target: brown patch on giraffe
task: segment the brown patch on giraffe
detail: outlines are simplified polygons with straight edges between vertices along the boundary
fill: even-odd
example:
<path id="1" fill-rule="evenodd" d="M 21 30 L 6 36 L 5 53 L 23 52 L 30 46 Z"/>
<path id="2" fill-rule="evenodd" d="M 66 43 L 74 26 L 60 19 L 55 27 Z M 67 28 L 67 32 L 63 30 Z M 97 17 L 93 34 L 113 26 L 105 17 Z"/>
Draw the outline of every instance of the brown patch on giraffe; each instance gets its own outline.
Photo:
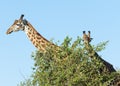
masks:
<path id="1" fill-rule="evenodd" d="M 28 28 L 30 32 L 31 31 L 32 33 L 32 29 Z"/>
<path id="2" fill-rule="evenodd" d="M 40 40 L 42 38 L 38 36 L 37 35 L 37 39 Z"/>
<path id="3" fill-rule="evenodd" d="M 43 40 L 40 41 L 43 43 L 45 43 L 45 41 Z"/>
<path id="4" fill-rule="evenodd" d="M 42 48 L 46 48 L 46 44 L 41 44 Z"/>
<path id="5" fill-rule="evenodd" d="M 40 40 L 36 40 L 36 43 L 40 44 Z"/>
<path id="6" fill-rule="evenodd" d="M 34 46 L 35 45 L 35 41 L 33 41 Z"/>
<path id="7" fill-rule="evenodd" d="M 34 32 L 33 30 L 33 34 L 36 34 Z"/>
<path id="8" fill-rule="evenodd" d="M 29 35 L 31 35 L 31 32 L 28 32 Z"/>
<path id="9" fill-rule="evenodd" d="M 32 41 L 33 41 L 33 38 L 29 39 Z"/>
<path id="10" fill-rule="evenodd" d="M 34 34 L 30 35 L 33 37 L 34 37 Z"/>
<path id="11" fill-rule="evenodd" d="M 35 44 L 35 47 L 39 48 L 38 44 Z"/>

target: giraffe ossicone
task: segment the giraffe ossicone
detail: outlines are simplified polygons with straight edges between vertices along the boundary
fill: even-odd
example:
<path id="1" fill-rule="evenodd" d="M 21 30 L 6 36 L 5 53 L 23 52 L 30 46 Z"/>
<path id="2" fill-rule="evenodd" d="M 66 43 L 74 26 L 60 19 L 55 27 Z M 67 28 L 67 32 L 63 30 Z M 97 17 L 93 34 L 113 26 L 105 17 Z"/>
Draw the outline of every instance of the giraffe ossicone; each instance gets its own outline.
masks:
<path id="1" fill-rule="evenodd" d="M 22 14 L 19 19 L 14 21 L 14 22 L 7 31 L 6 34 L 11 34 L 12 32 L 23 31 L 25 32 L 27 36 L 33 44 L 39 51 L 46 52 L 46 48 L 51 45 L 52 46 L 59 48 L 59 47 L 46 39 L 40 34 L 39 34 L 33 26 L 25 19 L 23 19 L 24 15 Z"/>

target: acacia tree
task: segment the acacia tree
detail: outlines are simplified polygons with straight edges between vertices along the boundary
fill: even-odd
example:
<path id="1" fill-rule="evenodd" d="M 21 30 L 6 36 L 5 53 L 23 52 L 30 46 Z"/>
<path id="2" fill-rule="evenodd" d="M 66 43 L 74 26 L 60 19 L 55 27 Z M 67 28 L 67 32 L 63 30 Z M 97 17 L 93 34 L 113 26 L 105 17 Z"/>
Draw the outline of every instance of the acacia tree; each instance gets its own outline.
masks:
<path id="1" fill-rule="evenodd" d="M 39 52 L 41 51 L 36 51 L 32 56 L 35 62 L 33 70 L 34 70 L 33 75 L 32 73 L 31 79 L 28 80 L 20 83 L 20 86 L 106 86 L 106 84 L 105 83 L 112 79 L 118 73 L 114 73 L 102 72 L 99 70 L 102 68 L 104 68 L 104 64 L 99 60 L 94 58 L 90 58 L 89 53 L 86 49 L 85 46 L 80 37 L 76 38 L 78 39 L 72 43 L 71 42 L 72 39 L 68 37 L 67 36 L 64 40 L 64 41 L 60 46 L 61 48 L 62 49 L 56 52 L 56 48 L 52 47 L 47 48 L 47 52 L 45 53 Z M 105 42 L 98 44 L 97 46 L 93 46 L 90 48 L 94 49 L 95 52 L 98 52 L 104 49 L 107 42 Z"/>

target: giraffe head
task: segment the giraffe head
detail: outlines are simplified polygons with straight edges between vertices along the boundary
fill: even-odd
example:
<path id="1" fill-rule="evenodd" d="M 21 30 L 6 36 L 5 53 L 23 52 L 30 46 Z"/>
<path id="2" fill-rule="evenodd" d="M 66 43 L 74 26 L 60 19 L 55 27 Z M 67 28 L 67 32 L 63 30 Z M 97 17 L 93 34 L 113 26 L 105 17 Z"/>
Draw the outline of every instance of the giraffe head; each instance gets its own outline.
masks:
<path id="1" fill-rule="evenodd" d="M 14 22 L 7 31 L 6 34 L 11 34 L 12 32 L 23 31 L 24 31 L 25 27 L 27 24 L 27 20 L 23 19 L 24 15 L 22 14 L 20 17 L 20 19 L 14 21 Z"/>

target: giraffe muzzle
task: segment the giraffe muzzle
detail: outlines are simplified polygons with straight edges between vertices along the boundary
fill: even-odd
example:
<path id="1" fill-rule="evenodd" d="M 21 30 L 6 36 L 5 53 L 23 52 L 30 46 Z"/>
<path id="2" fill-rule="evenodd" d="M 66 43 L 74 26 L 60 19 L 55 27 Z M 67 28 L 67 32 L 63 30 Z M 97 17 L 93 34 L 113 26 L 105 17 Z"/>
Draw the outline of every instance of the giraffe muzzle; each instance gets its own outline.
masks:
<path id="1" fill-rule="evenodd" d="M 12 33 L 14 31 L 7 31 L 6 33 L 7 35 Z"/>

